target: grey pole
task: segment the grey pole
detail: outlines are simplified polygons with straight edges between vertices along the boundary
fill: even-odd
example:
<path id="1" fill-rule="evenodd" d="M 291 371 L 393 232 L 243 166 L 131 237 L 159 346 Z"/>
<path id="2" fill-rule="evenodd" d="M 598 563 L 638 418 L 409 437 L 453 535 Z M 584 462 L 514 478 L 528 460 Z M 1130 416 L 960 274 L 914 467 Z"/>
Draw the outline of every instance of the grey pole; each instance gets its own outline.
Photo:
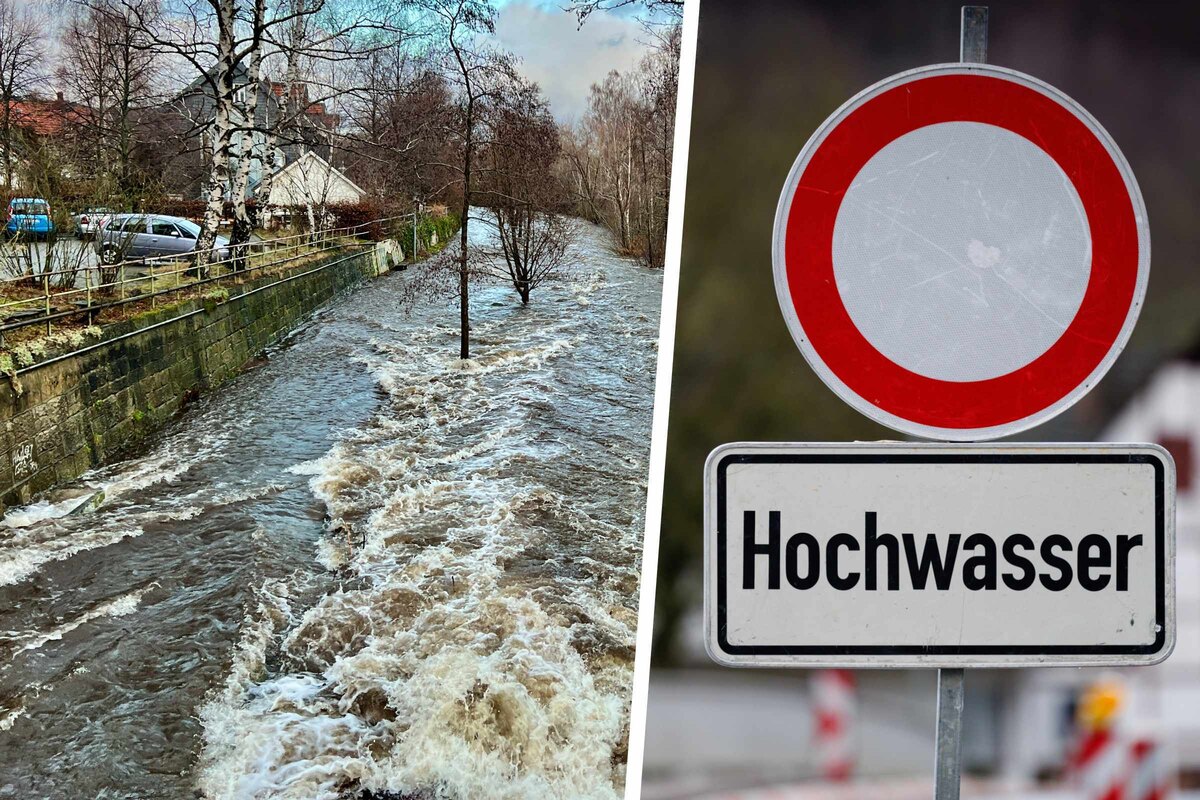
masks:
<path id="1" fill-rule="evenodd" d="M 988 6 L 963 6 L 961 12 L 960 57 L 960 62 L 981 63 L 987 63 L 988 13 Z"/>
<path id="2" fill-rule="evenodd" d="M 965 669 L 938 669 L 938 688 L 936 734 L 934 800 L 959 800 L 961 776 L 961 756 L 960 752 L 964 698 L 964 685 Z"/>
<path id="3" fill-rule="evenodd" d="M 936 730 L 934 800 L 959 800 L 961 780 L 961 743 L 965 669 L 938 669 L 938 688 Z M 961 13 L 960 46 L 960 61 L 966 63 L 987 63 L 988 10 L 987 6 L 963 6 Z"/>

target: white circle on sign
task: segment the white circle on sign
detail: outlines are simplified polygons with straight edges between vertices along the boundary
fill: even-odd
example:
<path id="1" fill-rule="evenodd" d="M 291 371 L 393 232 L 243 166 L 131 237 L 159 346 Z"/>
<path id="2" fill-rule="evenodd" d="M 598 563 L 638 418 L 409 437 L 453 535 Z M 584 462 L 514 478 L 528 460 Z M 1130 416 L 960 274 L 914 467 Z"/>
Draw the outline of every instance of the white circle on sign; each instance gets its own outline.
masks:
<path id="1" fill-rule="evenodd" d="M 800 151 L 785 183 L 776 214 L 772 257 L 777 294 L 789 331 L 814 371 L 839 397 L 874 420 L 911 435 L 951 440 L 977 441 L 1011 435 L 1055 417 L 1090 391 L 1114 363 L 1128 340 L 1145 298 L 1150 266 L 1150 237 L 1145 207 L 1130 167 L 1111 138 L 1094 118 L 1061 91 L 1025 74 L 983 64 L 945 64 L 924 67 L 889 77 L 851 98 L 821 125 Z M 834 235 L 844 199 L 868 162 L 898 139 L 920 129 L 952 122 L 970 122 L 999 127 L 1032 141 L 1062 168 L 1086 210 L 1092 263 L 1082 301 L 1065 331 L 1040 355 L 1019 368 L 985 380 L 943 380 L 912 371 L 884 355 L 861 331 L 845 305 L 834 265 Z M 979 236 L 963 242 L 981 265 L 998 263 L 1001 255 Z M 924 354 L 906 363 L 928 362 Z M 876 297 L 875 314 L 885 299 Z M 1007 367 L 994 365 L 984 375 Z"/>
<path id="2" fill-rule="evenodd" d="M 832 238 L 832 257 L 838 292 L 851 319 L 871 345 L 899 366 L 931 379 L 962 382 L 988 380 L 1024 367 L 1048 350 L 1069 326 L 1083 300 L 1091 270 L 1091 239 L 1085 209 L 1070 179 L 1047 153 L 1023 136 L 1003 128 L 978 122 L 952 121 L 925 126 L 898 137 L 873 156 L 856 175 L 839 208 Z"/>

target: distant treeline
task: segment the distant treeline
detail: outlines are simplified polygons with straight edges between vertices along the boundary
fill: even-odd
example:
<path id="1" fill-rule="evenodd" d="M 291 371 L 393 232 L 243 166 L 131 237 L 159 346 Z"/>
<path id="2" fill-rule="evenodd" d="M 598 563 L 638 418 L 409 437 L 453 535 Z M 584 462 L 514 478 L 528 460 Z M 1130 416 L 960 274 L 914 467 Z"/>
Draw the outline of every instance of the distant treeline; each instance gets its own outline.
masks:
<path id="1" fill-rule="evenodd" d="M 663 267 L 664 259 L 681 37 L 681 28 L 677 25 L 657 32 L 653 47 L 633 72 L 611 72 L 601 84 L 592 87 L 586 112 L 578 125 L 564 130 L 562 175 L 569 188 L 578 215 L 607 226 L 615 236 L 622 251 L 654 267 Z"/>

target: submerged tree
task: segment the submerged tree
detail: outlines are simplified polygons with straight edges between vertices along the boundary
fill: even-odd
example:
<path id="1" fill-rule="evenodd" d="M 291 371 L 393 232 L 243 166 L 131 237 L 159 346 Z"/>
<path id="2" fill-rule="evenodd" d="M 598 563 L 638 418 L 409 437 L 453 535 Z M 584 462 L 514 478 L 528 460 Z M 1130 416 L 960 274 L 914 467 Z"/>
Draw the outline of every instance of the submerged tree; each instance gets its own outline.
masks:
<path id="1" fill-rule="evenodd" d="M 493 50 L 481 37 L 494 33 L 496 10 L 484 0 L 418 0 L 414 2 L 431 26 L 428 32 L 433 41 L 441 43 L 436 57 L 431 63 L 443 77 L 451 93 L 451 113 L 443 134 L 453 149 L 453 160 L 435 162 L 425 166 L 449 171 L 453 176 L 448 183 L 457 185 L 460 189 L 459 217 L 461 221 L 456 259 L 460 325 L 460 359 L 470 358 L 470 280 L 477 267 L 469 245 L 470 214 L 478 177 L 475 173 L 486 112 L 511 84 L 515 73 L 510 55 Z"/>
<path id="2" fill-rule="evenodd" d="M 480 194 L 491 211 L 502 259 L 495 268 L 513 287 L 524 305 L 529 303 L 531 291 L 555 275 L 565 261 L 572 237 L 572 224 L 562 217 L 563 193 L 552 169 L 560 154 L 559 132 L 546 101 L 535 84 L 515 81 L 511 90 L 492 111 L 489 122 L 489 141 L 485 151 L 485 169 Z"/>

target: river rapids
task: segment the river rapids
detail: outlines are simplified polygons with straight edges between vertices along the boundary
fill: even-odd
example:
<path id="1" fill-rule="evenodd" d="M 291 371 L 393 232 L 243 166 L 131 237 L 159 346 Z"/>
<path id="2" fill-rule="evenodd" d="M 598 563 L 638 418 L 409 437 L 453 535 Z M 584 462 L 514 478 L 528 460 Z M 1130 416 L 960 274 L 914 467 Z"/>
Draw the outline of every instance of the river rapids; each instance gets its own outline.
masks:
<path id="1" fill-rule="evenodd" d="M 381 278 L 325 308 L 253 369 L 187 409 L 147 455 L 87 474 L 80 486 L 105 489 L 107 501 L 89 517 L 63 516 L 64 507 L 47 502 L 11 510 L 0 525 L 0 797 L 211 798 L 617 798 L 623 793 L 661 276 L 611 253 L 603 230 L 580 223 L 572 261 L 557 282 L 537 288 L 528 308 L 499 284 L 473 289 L 472 360 L 457 359 L 456 308 L 443 301 L 400 302 L 418 267 Z"/>

